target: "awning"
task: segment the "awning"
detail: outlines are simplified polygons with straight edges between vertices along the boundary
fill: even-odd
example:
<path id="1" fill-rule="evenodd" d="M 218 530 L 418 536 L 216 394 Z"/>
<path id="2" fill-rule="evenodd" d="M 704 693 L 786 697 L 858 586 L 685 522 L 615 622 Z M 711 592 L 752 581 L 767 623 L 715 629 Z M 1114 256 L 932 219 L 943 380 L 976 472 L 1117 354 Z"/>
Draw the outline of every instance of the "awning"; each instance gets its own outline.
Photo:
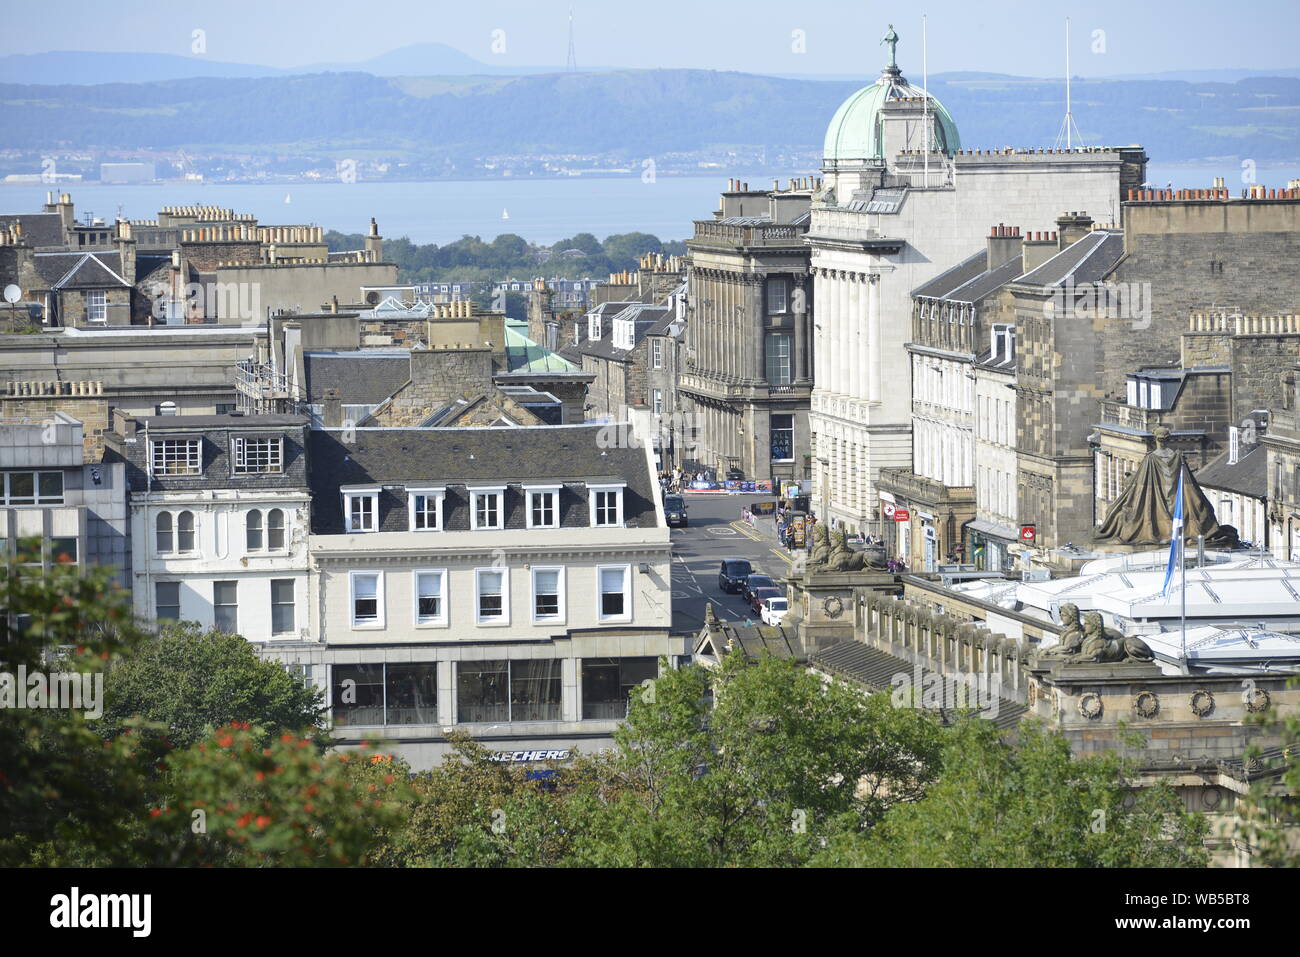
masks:
<path id="1" fill-rule="evenodd" d="M 989 521 L 980 519 L 974 519 L 967 522 L 964 527 L 983 535 L 1013 543 L 1020 541 L 1018 530 Z"/>

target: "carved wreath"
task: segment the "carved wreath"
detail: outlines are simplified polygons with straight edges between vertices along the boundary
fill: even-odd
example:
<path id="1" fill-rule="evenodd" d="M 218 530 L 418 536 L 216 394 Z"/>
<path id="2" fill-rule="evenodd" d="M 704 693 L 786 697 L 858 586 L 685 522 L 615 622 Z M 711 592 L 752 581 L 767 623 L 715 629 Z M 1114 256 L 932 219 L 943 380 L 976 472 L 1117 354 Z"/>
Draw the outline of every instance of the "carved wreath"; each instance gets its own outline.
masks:
<path id="1" fill-rule="evenodd" d="M 1243 692 L 1243 700 L 1246 710 L 1251 713 L 1260 713 L 1270 708 L 1271 698 L 1267 689 L 1254 688 Z"/>
<path id="2" fill-rule="evenodd" d="M 1078 704 L 1078 711 L 1081 716 L 1089 720 L 1095 720 L 1101 717 L 1104 709 L 1103 703 L 1101 697 L 1095 693 L 1087 693 L 1080 697 Z"/>
<path id="3" fill-rule="evenodd" d="M 1134 698 L 1134 712 L 1142 718 L 1153 718 L 1158 714 L 1160 706 L 1159 699 L 1155 693 L 1148 691 L 1143 691 Z"/>
<path id="4" fill-rule="evenodd" d="M 837 596 L 830 596 L 823 601 L 823 608 L 828 617 L 833 619 L 838 617 L 843 613 L 844 605 L 841 599 Z"/>
<path id="5" fill-rule="evenodd" d="M 1193 713 L 1200 717 L 1206 717 L 1214 711 L 1215 707 L 1215 702 L 1213 694 L 1207 690 L 1202 689 L 1193 693 L 1190 700 L 1190 705 Z"/>

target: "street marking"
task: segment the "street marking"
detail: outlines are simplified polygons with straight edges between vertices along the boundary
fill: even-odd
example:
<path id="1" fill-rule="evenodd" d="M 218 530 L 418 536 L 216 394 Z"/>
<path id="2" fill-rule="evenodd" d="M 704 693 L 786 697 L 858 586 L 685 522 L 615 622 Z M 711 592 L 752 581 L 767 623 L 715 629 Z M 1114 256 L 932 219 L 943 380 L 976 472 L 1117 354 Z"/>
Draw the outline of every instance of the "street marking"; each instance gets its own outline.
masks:
<path id="1" fill-rule="evenodd" d="M 707 534 L 718 536 L 733 536 L 737 534 L 735 529 L 723 527 L 708 527 L 706 530 Z"/>
<path id="2" fill-rule="evenodd" d="M 795 560 L 774 548 L 769 550 L 783 561 L 790 565 L 795 565 Z"/>
<path id="3" fill-rule="evenodd" d="M 766 541 L 765 537 L 755 532 L 742 523 L 736 522 L 729 523 L 732 528 L 749 538 L 755 541 Z"/>

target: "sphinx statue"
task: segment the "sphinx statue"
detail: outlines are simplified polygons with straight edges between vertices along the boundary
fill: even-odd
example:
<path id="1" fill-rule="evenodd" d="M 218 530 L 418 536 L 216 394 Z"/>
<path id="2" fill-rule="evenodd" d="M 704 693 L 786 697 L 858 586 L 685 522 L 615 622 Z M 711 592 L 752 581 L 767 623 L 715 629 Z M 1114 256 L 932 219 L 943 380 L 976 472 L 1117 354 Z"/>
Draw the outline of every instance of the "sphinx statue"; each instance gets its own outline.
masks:
<path id="1" fill-rule="evenodd" d="M 1182 453 L 1167 447 L 1171 433 L 1167 427 L 1159 426 L 1152 432 L 1156 447 L 1145 456 L 1126 487 L 1110 507 L 1094 538 L 1097 543 L 1138 546 L 1167 544 L 1172 532 L 1172 519 L 1180 475 L 1183 481 L 1184 503 L 1184 532 L 1186 539 L 1193 540 L 1203 534 L 1208 548 L 1239 548 L 1236 529 L 1219 524 L 1213 507 L 1201 489 Z"/>
<path id="2" fill-rule="evenodd" d="M 825 525 L 819 522 L 813 525 L 811 530 L 812 546 L 808 564 L 820 566 L 827 564 L 830 553 L 830 544 Z"/>
<path id="3" fill-rule="evenodd" d="M 1080 617 L 1078 606 L 1072 603 L 1065 603 L 1060 606 L 1060 615 L 1063 628 L 1059 636 L 1057 643 L 1041 653 L 1039 657 L 1067 657 L 1079 653 L 1084 640 L 1084 632 Z"/>
<path id="4" fill-rule="evenodd" d="M 1135 636 L 1125 636 L 1112 629 L 1105 628 L 1100 613 L 1090 612 L 1083 616 L 1083 637 L 1081 646 L 1077 652 L 1066 657 L 1066 661 L 1074 663 L 1119 663 L 1131 661 L 1149 662 L 1154 660 L 1154 654 L 1143 640 Z"/>

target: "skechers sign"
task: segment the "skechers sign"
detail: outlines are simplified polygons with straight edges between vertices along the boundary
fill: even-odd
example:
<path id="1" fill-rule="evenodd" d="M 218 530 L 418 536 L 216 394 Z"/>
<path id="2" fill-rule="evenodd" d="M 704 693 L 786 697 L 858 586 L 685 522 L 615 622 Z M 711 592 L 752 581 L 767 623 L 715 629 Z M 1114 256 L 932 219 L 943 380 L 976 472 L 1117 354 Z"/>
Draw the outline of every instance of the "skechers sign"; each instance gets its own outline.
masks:
<path id="1" fill-rule="evenodd" d="M 494 753 L 489 760 L 504 763 L 514 763 L 538 761 L 559 761 L 568 760 L 571 756 L 571 750 L 538 750 L 504 751 Z"/>

